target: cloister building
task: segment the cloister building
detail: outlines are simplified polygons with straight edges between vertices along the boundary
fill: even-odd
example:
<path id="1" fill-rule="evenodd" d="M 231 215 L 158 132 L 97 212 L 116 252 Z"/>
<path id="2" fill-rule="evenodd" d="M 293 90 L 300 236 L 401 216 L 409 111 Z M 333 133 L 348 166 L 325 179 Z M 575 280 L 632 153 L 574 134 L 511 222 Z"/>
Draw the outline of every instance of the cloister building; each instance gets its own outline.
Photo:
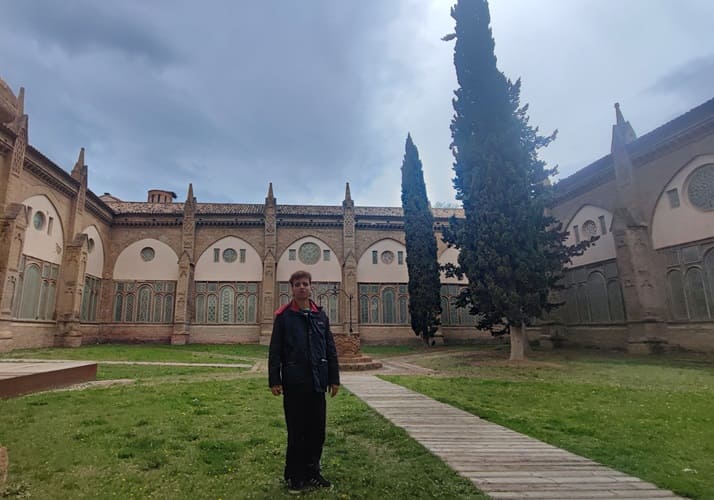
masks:
<path id="1" fill-rule="evenodd" d="M 334 331 L 366 343 L 402 343 L 418 341 L 409 328 L 406 253 L 401 207 L 362 207 L 353 202 L 348 184 L 340 204 L 321 206 L 279 204 L 270 183 L 263 204 L 200 203 L 189 184 L 182 202 L 169 190 L 149 189 L 146 202 L 123 201 L 107 193 L 98 196 L 88 188 L 88 171 L 81 148 L 77 162 L 68 172 L 30 145 L 22 88 L 17 96 L 0 79 L 0 351 L 39 346 L 75 346 L 91 342 L 258 343 L 269 339 L 274 310 L 289 299 L 288 277 L 297 269 L 307 269 L 314 278 L 314 299 L 326 308 Z M 571 241 L 598 235 L 597 244 L 573 262 L 567 274 L 569 287 L 562 297 L 566 305 L 528 333 L 543 342 L 648 350 L 659 347 L 714 351 L 714 100 L 709 101 L 639 138 L 617 108 L 610 153 L 557 184 L 558 202 L 552 212 L 569 228 Z M 450 303 L 464 283 L 442 276 L 442 334 L 445 342 L 488 341 L 492 336 L 475 328 L 473 318 Z M 464 216 L 460 209 L 433 209 L 439 263 L 456 262 L 458 252 L 443 245 L 439 234 L 451 216 Z"/>

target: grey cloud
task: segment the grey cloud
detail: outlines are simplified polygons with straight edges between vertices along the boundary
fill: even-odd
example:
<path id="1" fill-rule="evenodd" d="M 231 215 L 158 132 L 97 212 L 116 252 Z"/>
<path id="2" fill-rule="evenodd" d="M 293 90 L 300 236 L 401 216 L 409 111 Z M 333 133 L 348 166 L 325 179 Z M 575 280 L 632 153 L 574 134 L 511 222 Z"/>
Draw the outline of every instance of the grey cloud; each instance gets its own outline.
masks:
<path id="1" fill-rule="evenodd" d="M 60 2 L 51 0 L 34 0 L 27 2 L 9 2 L 3 6 L 3 14 L 6 18 L 6 22 L 46 44 L 59 47 L 71 54 L 83 53 L 98 50 L 113 50 L 130 57 L 141 57 L 150 60 L 152 64 L 166 64 L 178 59 L 178 54 L 160 39 L 156 35 L 144 12 L 135 4 L 128 2 L 99 2 L 88 0 L 64 0 Z"/>
<path id="2" fill-rule="evenodd" d="M 669 93 L 681 95 L 686 95 L 688 100 L 694 99 L 699 100 L 705 100 L 714 96 L 712 89 L 712 81 L 714 81 L 714 53 L 707 56 L 690 60 L 684 64 L 678 66 L 657 80 L 648 90 L 657 93 Z"/>

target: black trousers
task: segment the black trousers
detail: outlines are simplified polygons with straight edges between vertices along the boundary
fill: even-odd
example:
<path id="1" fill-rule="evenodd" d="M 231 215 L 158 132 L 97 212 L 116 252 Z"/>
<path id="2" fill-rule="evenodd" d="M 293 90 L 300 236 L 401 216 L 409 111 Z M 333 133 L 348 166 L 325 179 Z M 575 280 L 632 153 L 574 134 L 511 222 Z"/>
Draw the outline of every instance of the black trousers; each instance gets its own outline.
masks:
<path id="1" fill-rule="evenodd" d="M 284 476 L 285 480 L 301 481 L 313 477 L 320 472 L 320 463 L 325 437 L 326 409 L 325 393 L 319 392 L 285 392 L 283 402 L 288 436 Z"/>

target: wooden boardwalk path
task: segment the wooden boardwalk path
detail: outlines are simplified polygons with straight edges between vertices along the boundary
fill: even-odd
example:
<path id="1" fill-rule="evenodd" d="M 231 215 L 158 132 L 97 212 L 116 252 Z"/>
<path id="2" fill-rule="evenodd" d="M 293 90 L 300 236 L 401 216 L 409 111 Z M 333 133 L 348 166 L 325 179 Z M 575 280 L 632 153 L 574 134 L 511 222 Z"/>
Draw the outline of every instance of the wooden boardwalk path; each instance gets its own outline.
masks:
<path id="1" fill-rule="evenodd" d="M 417 441 L 484 492 L 495 499 L 667 499 L 680 498 L 669 491 L 660 489 L 656 486 L 561 449 L 484 420 L 464 411 L 370 375 L 345 373 L 341 376 L 343 385 L 394 424 L 404 429 Z"/>

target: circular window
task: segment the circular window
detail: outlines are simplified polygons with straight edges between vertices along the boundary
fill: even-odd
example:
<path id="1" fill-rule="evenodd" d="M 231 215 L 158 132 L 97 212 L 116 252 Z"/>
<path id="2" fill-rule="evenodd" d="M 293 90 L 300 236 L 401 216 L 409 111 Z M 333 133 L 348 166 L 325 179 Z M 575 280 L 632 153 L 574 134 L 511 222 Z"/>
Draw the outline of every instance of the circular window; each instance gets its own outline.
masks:
<path id="1" fill-rule="evenodd" d="M 689 180 L 688 191 L 689 201 L 697 208 L 703 210 L 714 210 L 714 164 L 707 164 L 696 169 Z"/>
<path id="2" fill-rule="evenodd" d="M 94 250 L 95 244 L 94 240 L 91 238 L 89 238 L 87 243 L 88 249 L 88 253 L 90 253 Z"/>
<path id="3" fill-rule="evenodd" d="M 155 256 L 155 252 L 153 248 L 149 247 L 145 247 L 141 250 L 140 254 L 142 259 L 146 262 L 153 260 Z"/>
<path id="4" fill-rule="evenodd" d="M 234 249 L 230 248 L 228 248 L 223 251 L 223 257 L 224 261 L 230 263 L 234 262 L 237 258 L 237 253 Z"/>
<path id="5" fill-rule="evenodd" d="M 584 235 L 588 237 L 595 236 L 597 235 L 597 226 L 595 222 L 591 220 L 588 220 L 583 223 L 582 227 L 582 231 Z"/>
<path id="6" fill-rule="evenodd" d="M 33 224 L 34 228 L 38 230 L 42 230 L 44 228 L 46 220 L 45 216 L 42 212 L 36 211 L 33 217 Z"/>
<path id="7" fill-rule="evenodd" d="M 316 244 L 312 242 L 306 242 L 300 246 L 298 252 L 299 258 L 301 262 L 307 265 L 311 265 L 315 264 L 319 261 L 320 255 L 320 247 Z"/>
<path id="8" fill-rule="evenodd" d="M 381 259 L 384 264 L 391 264 L 394 260 L 395 254 L 391 251 L 388 250 L 381 253 Z"/>

